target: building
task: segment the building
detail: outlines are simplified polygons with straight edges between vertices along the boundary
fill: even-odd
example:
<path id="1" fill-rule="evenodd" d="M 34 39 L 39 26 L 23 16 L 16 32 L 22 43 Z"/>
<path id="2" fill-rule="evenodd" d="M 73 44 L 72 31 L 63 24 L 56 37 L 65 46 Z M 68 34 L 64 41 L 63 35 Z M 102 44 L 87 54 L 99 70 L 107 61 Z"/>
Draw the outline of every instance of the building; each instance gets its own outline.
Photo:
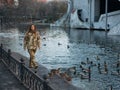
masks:
<path id="1" fill-rule="evenodd" d="M 71 28 L 88 28 L 101 29 L 105 29 L 106 27 L 106 16 L 105 12 L 106 6 L 106 0 L 68 0 L 68 12 L 67 10 L 68 14 L 67 15 L 68 15 L 70 19 L 69 23 Z M 108 0 L 108 12 L 107 17 L 108 15 L 107 22 L 108 20 L 107 27 L 108 29 L 112 29 L 115 26 L 120 23 L 120 1 L 118 0 Z M 68 21 L 63 21 L 64 20 L 63 19 L 66 20 L 65 17 L 63 17 L 62 16 L 61 20 L 60 20 L 55 22 L 54 25 L 55 26 L 57 22 L 57 26 L 61 26 L 64 27 L 65 23 L 65 22 L 69 22 Z M 59 22 L 61 23 L 59 25 Z M 67 17 L 66 15 L 66 19 Z M 67 20 L 69 20 L 68 18 Z M 61 22 L 60 21 L 63 20 L 61 21 L 63 22 Z M 70 3 L 72 4 L 69 4 Z M 73 9 L 70 9 L 71 8 Z"/>
<path id="2" fill-rule="evenodd" d="M 106 24 L 105 23 L 106 18 L 105 11 L 106 4 L 105 3 L 106 0 L 73 0 L 73 11 L 75 11 L 71 13 L 71 28 L 76 28 L 87 27 L 87 28 L 91 26 L 93 28 L 101 29 L 105 29 Z M 108 27 L 109 29 L 116 25 L 116 24 L 120 22 L 120 2 L 117 0 L 108 0 Z M 79 19 L 80 20 L 75 20 L 75 19 Z"/>

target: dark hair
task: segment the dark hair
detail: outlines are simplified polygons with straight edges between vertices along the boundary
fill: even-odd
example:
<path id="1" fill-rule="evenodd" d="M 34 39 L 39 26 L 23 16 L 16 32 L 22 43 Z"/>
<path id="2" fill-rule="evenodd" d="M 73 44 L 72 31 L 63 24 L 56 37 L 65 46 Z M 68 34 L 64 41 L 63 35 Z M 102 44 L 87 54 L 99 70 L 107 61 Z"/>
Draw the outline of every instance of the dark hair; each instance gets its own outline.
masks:
<path id="1" fill-rule="evenodd" d="M 32 23 L 29 27 L 28 33 L 29 32 L 30 32 L 33 30 L 31 29 L 32 25 L 35 27 L 35 31 L 34 32 L 38 31 L 36 30 L 36 26 L 33 24 Z"/>

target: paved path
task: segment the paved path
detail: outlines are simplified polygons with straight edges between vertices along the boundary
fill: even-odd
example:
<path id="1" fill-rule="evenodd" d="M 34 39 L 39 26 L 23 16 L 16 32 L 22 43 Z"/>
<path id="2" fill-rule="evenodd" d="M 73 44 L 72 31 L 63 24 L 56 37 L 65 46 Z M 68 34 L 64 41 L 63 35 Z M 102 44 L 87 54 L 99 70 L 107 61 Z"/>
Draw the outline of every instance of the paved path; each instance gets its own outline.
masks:
<path id="1" fill-rule="evenodd" d="M 20 83 L 14 76 L 13 74 L 12 76 L 12 74 L 5 66 L 0 59 L 0 90 L 27 90 L 24 86 L 20 84 Z"/>

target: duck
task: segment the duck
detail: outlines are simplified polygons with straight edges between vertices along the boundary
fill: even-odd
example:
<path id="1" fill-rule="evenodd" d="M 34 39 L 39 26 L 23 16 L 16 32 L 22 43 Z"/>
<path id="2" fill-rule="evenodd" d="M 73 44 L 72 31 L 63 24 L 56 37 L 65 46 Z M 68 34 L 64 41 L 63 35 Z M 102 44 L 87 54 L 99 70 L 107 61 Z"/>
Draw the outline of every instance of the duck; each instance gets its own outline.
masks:
<path id="1" fill-rule="evenodd" d="M 56 71 L 56 74 L 59 74 L 61 69 L 62 68 L 58 68 Z"/>
<path id="2" fill-rule="evenodd" d="M 43 46 L 46 46 L 46 44 L 43 44 Z"/>
<path id="3" fill-rule="evenodd" d="M 110 84 L 109 90 L 113 90 L 112 84 L 111 86 Z"/>
<path id="4" fill-rule="evenodd" d="M 55 75 L 60 73 L 60 68 L 56 69 L 51 69 L 51 71 L 50 71 L 52 75 Z"/>
<path id="5" fill-rule="evenodd" d="M 72 76 L 71 78 L 67 73 L 68 72 L 63 72 L 65 73 L 60 73 L 60 76 L 68 81 L 71 81 L 72 80 Z"/>
<path id="6" fill-rule="evenodd" d="M 60 75 L 59 73 L 60 77 L 65 78 L 65 73 L 60 73 Z"/>
<path id="7" fill-rule="evenodd" d="M 82 73 L 79 73 L 81 79 L 89 79 L 89 78 L 86 74 Z"/>
<path id="8" fill-rule="evenodd" d="M 97 55 L 96 60 L 100 60 L 99 55 L 98 57 Z"/>
<path id="9" fill-rule="evenodd" d="M 82 70 L 83 67 L 80 63 L 80 67 Z"/>
<path id="10" fill-rule="evenodd" d="M 90 72 L 90 70 L 86 68 L 82 68 L 82 71 L 86 73 Z"/>
<path id="11" fill-rule="evenodd" d="M 58 44 L 58 45 L 62 45 L 59 41 Z"/>
<path id="12" fill-rule="evenodd" d="M 116 65 L 116 68 L 119 68 L 120 66 L 120 61 L 118 61 Z"/>
<path id="13" fill-rule="evenodd" d="M 81 62 L 82 65 L 86 65 L 86 63 L 82 61 Z"/>
<path id="14" fill-rule="evenodd" d="M 99 74 L 102 74 L 101 69 L 98 69 Z"/>
<path id="15" fill-rule="evenodd" d="M 99 63 L 98 69 L 100 74 L 108 74 L 108 70 L 107 65 L 105 60 L 104 65 L 104 69 L 102 71 Z"/>
<path id="16" fill-rule="evenodd" d="M 108 72 L 104 70 L 100 70 L 100 74 L 108 74 Z"/>
<path id="17" fill-rule="evenodd" d="M 120 61 L 118 61 L 112 65 L 114 66 L 112 67 L 119 68 L 120 66 Z"/>
<path id="18" fill-rule="evenodd" d="M 68 68 L 68 71 L 69 73 L 73 73 L 75 76 L 76 72 L 76 67 L 75 66 L 73 67 Z"/>
<path id="19" fill-rule="evenodd" d="M 100 74 L 108 74 L 108 71 L 104 70 L 100 70 L 100 72 L 99 70 Z"/>
<path id="20" fill-rule="evenodd" d="M 53 77 L 53 73 L 49 72 L 51 73 L 48 73 L 48 77 Z"/>
<path id="21" fill-rule="evenodd" d="M 91 62 L 88 57 L 87 59 L 87 64 L 90 64 Z"/>
<path id="22" fill-rule="evenodd" d="M 71 75 L 70 77 L 65 71 L 65 78 L 67 81 L 71 81 L 72 79 Z"/>
<path id="23" fill-rule="evenodd" d="M 97 67 L 99 68 L 97 69 L 101 69 L 101 64 L 99 62 Z"/>
<path id="24" fill-rule="evenodd" d="M 105 60 L 104 65 L 104 71 L 107 72 L 108 72 L 108 70 L 107 65 Z"/>
<path id="25" fill-rule="evenodd" d="M 92 60 L 90 63 L 90 64 L 91 67 L 96 66 L 97 66 L 95 63 L 94 64 Z"/>
<path id="26" fill-rule="evenodd" d="M 115 75 L 116 76 L 120 75 L 120 73 L 117 71 L 111 71 L 111 75 Z"/>
<path id="27" fill-rule="evenodd" d="M 47 38 L 43 37 L 44 40 L 47 40 L 45 39 Z"/>
<path id="28" fill-rule="evenodd" d="M 67 46 L 68 50 L 70 47 L 68 44 Z"/>

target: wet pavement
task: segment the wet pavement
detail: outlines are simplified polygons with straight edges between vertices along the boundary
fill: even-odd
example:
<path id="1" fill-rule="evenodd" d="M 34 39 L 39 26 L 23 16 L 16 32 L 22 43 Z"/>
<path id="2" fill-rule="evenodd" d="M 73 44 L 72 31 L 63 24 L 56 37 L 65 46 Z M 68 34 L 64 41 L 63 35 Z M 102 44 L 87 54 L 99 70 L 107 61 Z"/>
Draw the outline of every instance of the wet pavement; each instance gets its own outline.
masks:
<path id="1" fill-rule="evenodd" d="M 52 69 L 61 68 L 61 72 L 65 72 L 69 70 L 67 68 L 76 67 L 76 74 L 74 75 L 70 75 L 73 77 L 71 83 L 76 86 L 80 87 L 84 90 L 108 90 L 112 84 L 113 90 L 119 90 L 120 86 L 120 80 L 119 75 L 111 75 L 112 72 L 117 72 L 115 71 L 119 68 L 114 67 L 116 66 L 116 62 L 120 61 L 119 60 L 118 54 L 120 53 L 120 36 L 107 36 L 107 33 L 103 31 L 97 31 L 81 30 L 77 30 L 73 29 L 69 30 L 70 29 L 52 28 L 39 28 L 38 30 L 40 31 L 41 37 L 41 49 L 37 51 L 36 58 L 37 62 L 48 68 L 49 70 Z M 20 53 L 25 56 L 29 57 L 28 52 L 23 50 L 23 40 L 24 34 L 26 31 L 25 27 L 21 26 L 19 27 L 13 28 L 9 28 L 2 30 L 1 29 L 0 38 L 0 44 L 1 42 L 3 43 L 5 48 L 10 48 L 12 51 Z M 91 65 L 87 63 L 87 59 L 88 57 L 90 62 L 91 60 L 96 66 L 91 67 L 91 82 L 88 81 L 88 79 L 81 79 L 80 73 L 82 72 L 80 66 L 82 61 L 82 66 L 87 69 L 87 68 Z M 104 63 L 106 60 L 108 70 L 108 74 L 99 74 L 98 67 L 98 63 L 102 64 L 101 65 L 101 71 L 104 72 Z"/>
<path id="2" fill-rule="evenodd" d="M 0 90 L 29 90 L 25 88 L 16 78 L 15 76 L 14 78 L 14 76 L 5 66 L 0 59 Z"/>

